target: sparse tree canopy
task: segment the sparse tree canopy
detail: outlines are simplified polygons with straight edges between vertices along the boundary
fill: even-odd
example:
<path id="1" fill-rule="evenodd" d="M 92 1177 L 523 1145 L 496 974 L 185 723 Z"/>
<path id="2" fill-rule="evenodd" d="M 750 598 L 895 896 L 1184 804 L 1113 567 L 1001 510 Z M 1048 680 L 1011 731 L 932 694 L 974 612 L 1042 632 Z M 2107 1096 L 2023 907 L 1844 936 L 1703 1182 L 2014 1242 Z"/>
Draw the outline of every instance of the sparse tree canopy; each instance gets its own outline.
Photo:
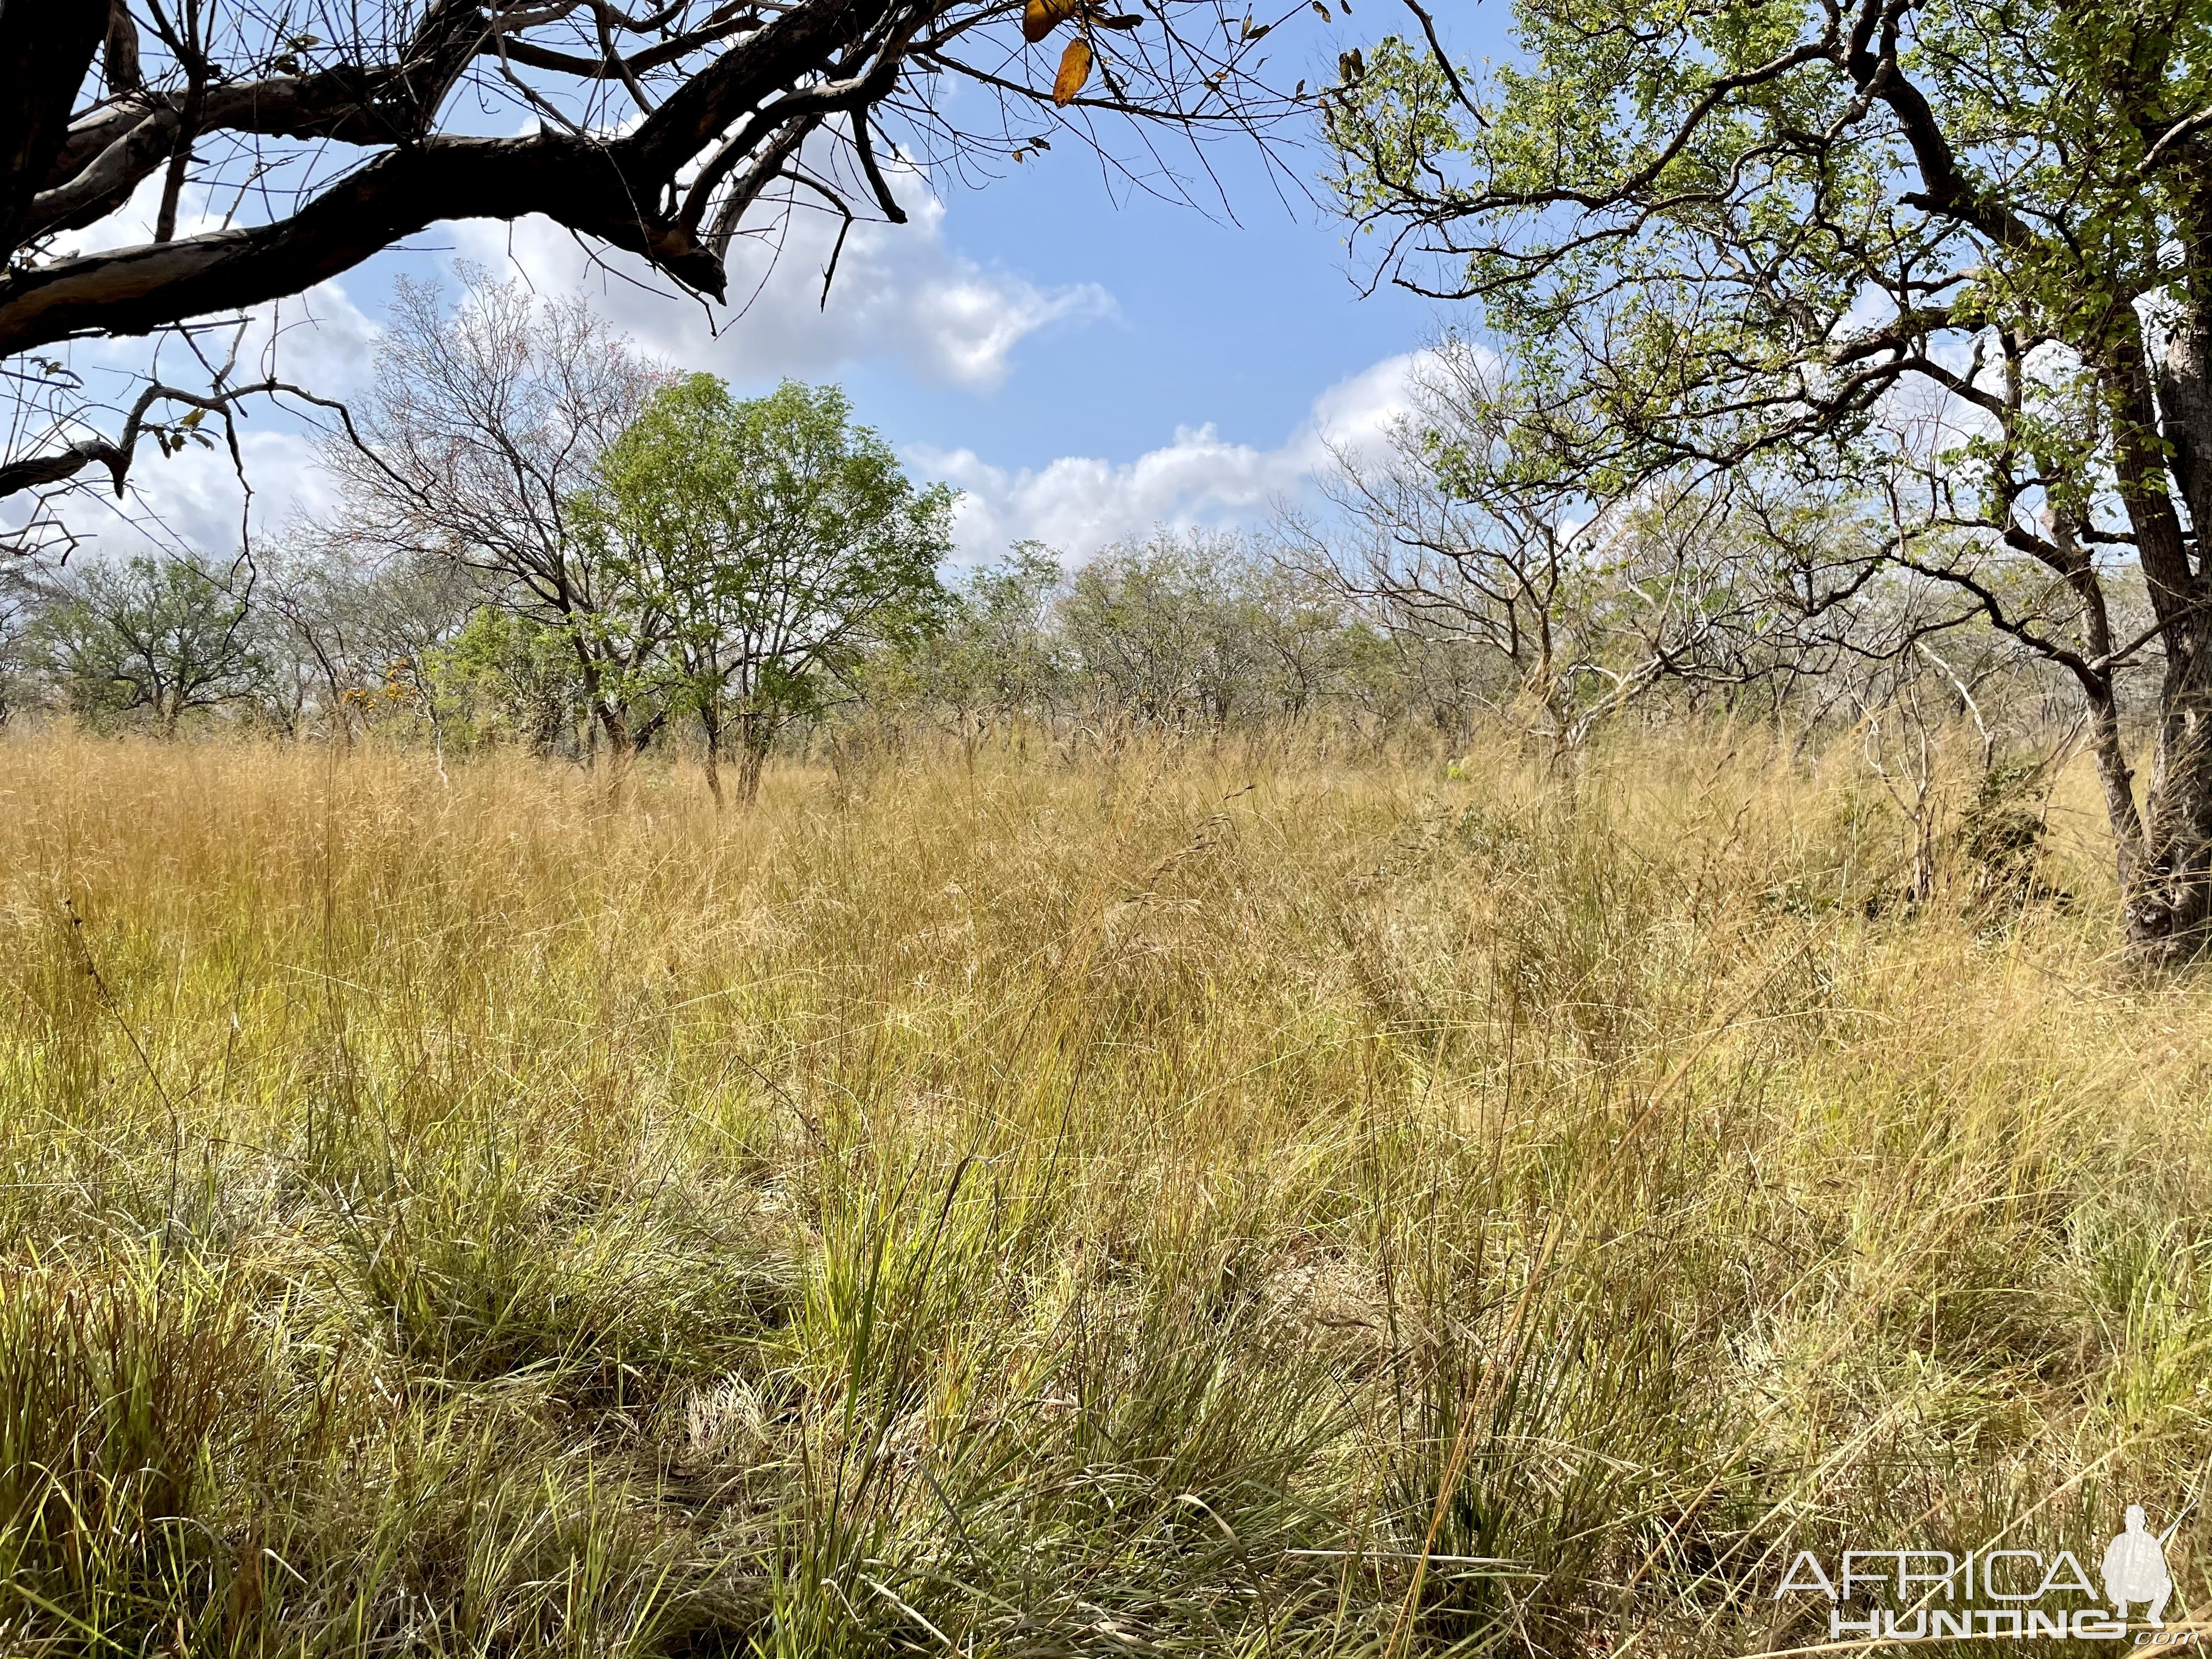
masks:
<path id="1" fill-rule="evenodd" d="M 1543 386 L 1465 338 L 1446 337 L 1425 356 L 1411 379 L 1411 408 L 1395 422 L 1380 457 L 1346 448 L 1319 486 L 1334 510 L 1326 520 L 1289 514 L 1283 526 L 1291 559 L 1398 632 L 1462 641 L 1496 672 L 1482 701 L 1549 740 L 1561 755 L 1579 745 L 1596 726 L 1668 679 L 1741 686 L 1770 675 L 1800 655 L 1809 614 L 1828 610 L 1835 576 L 1796 556 L 1771 515 L 1718 510 L 1711 490 L 1606 494 L 1583 483 L 1583 469 L 1563 465 L 1544 423 Z M 1832 533 L 1796 538 L 1832 557 Z"/>
<path id="2" fill-rule="evenodd" d="M 1857 484 L 1881 524 L 1881 554 L 1951 591 L 1950 623 L 1977 614 L 2072 677 L 2089 713 L 2136 944 L 2160 952 L 2212 927 L 2212 578 L 2199 530 L 2212 520 L 2212 12 L 2166 0 L 1859 0 L 1776 7 L 1743 0 L 1686 9 L 1597 0 L 1520 0 L 1515 12 L 1522 60 L 1483 84 L 1433 48 L 1388 40 L 1327 99 L 1346 210 L 1386 238 L 1385 268 L 1425 291 L 1472 300 L 1553 389 L 1552 441 L 1618 488 L 1671 474 L 1726 481 L 1770 464 Z M 2117 678 L 2140 663 L 2161 675 L 2155 757 L 2147 799 L 2136 801 Z M 2155 616 L 2132 636 L 2116 623 L 2112 576 L 2139 564 Z"/>
<path id="3" fill-rule="evenodd" d="M 539 301 L 518 284 L 477 281 L 449 312 L 436 289 L 402 281 L 379 356 L 374 383 L 348 435 L 325 445 L 325 459 L 344 488 L 343 507 L 324 530 L 331 548 L 404 562 L 438 561 L 472 571 L 503 602 L 555 631 L 572 655 L 595 723 L 617 759 L 644 735 L 652 714 L 632 709 L 629 691 L 658 647 L 657 613 L 633 604 L 574 523 L 574 507 L 600 460 L 667 377 L 579 301 Z"/>
<path id="4" fill-rule="evenodd" d="M 31 650 L 64 682 L 74 712 L 94 721 L 143 712 L 163 736 L 174 737 L 185 715 L 244 698 L 255 690 L 264 672 L 251 629 L 251 614 L 246 597 L 190 561 L 140 558 L 121 564 L 92 563 L 74 567 L 48 585 L 40 614 L 30 632 Z"/>

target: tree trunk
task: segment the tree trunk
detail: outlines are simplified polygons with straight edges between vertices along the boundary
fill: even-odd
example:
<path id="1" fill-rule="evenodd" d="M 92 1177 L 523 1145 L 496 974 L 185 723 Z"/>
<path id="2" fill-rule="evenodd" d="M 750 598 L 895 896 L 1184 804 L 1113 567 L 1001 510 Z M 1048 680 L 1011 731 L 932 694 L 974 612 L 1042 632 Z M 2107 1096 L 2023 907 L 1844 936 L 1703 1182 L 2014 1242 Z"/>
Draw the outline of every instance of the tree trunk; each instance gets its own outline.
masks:
<path id="1" fill-rule="evenodd" d="M 610 799 L 619 799 L 627 779 L 635 749 L 626 716 L 621 708 L 602 700 L 594 702 L 594 711 L 609 750 L 608 789 Z"/>
<path id="2" fill-rule="evenodd" d="M 2172 501 L 2172 485 L 2139 339 L 2131 331 L 2107 368 L 2117 405 L 2114 452 L 2117 489 L 2130 517 L 2160 636 L 2165 668 L 2160 689 L 2156 747 L 2146 799 L 2142 860 L 2123 885 L 2127 934 L 2131 951 L 2151 958 L 2179 956 L 2202 948 L 2212 915 L 2212 621 L 2202 575 L 2193 568 Z M 2192 349 L 2168 356 L 2162 377 L 2169 385 L 2168 429 L 2185 489 L 2212 454 L 2212 398 L 2203 396 L 2204 358 Z"/>
<path id="3" fill-rule="evenodd" d="M 2145 812 L 2145 855 L 2126 900 L 2130 943 L 2141 952 L 2164 957 L 2202 947 L 2212 914 L 2212 633 L 2201 618 L 2169 624 L 2166 642 L 2166 668 L 2161 682 L 2158 732 Z"/>
<path id="4" fill-rule="evenodd" d="M 720 723 L 718 712 L 703 705 L 700 711 L 704 743 L 704 768 L 707 784 L 718 814 L 726 808 L 726 801 L 720 774 L 719 760 Z"/>
<path id="5" fill-rule="evenodd" d="M 605 692 L 605 681 L 599 663 L 586 648 L 582 636 L 572 628 L 569 639 L 577 659 L 586 702 L 591 711 L 594 732 L 605 734 L 609 750 L 608 791 L 611 801 L 620 799 L 635 749 L 624 709 Z"/>
<path id="6" fill-rule="evenodd" d="M 745 714 L 739 716 L 741 750 L 738 798 L 749 806 L 757 801 L 763 767 L 773 732 L 768 722 L 754 714 Z"/>
<path id="7" fill-rule="evenodd" d="M 2212 327 L 2194 307 L 2171 331 L 2157 367 L 2159 412 L 2172 459 L 2172 470 L 2200 539 L 2206 526 L 2212 525 Z"/>
<path id="8" fill-rule="evenodd" d="M 2115 648 L 2106 598 L 2091 558 L 2080 544 L 2078 522 L 2070 512 L 2046 507 L 2046 530 L 2064 562 L 2063 575 L 2081 608 L 2082 633 L 2091 663 L 2103 665 L 2076 674 L 2088 708 L 2091 748 L 2114 840 L 2117 875 L 2124 898 L 2136 889 L 2146 854 L 2143 822 L 2136 799 L 2133 774 L 2127 759 L 2116 690 L 2116 672 L 2110 663 Z M 1984 768 L 1988 770 L 1990 752 L 1985 741 Z"/>
<path id="9" fill-rule="evenodd" d="M 0 268 L 11 263 L 33 204 L 69 136 L 72 102 L 106 33 L 110 9 L 107 0 L 33 0 L 0 6 Z"/>
<path id="10" fill-rule="evenodd" d="M 2127 762 L 2116 700 L 2112 694 L 2108 672 L 2102 685 L 2088 691 L 2091 749 L 2115 842 L 2115 864 L 2124 906 L 2141 886 L 2146 855 L 2146 833 L 2135 796 L 2133 773 Z M 2130 909 L 2130 940 L 2133 944 L 2132 913 Z"/>

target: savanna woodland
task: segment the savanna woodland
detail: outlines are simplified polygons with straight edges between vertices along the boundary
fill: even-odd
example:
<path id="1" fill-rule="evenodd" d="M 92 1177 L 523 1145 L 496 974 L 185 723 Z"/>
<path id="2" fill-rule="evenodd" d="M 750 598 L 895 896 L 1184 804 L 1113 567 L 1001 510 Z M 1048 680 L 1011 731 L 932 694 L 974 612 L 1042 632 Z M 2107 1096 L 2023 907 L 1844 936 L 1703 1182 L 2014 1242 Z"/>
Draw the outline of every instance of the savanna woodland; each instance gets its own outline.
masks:
<path id="1" fill-rule="evenodd" d="M 2212 1607 L 2212 9 L 2179 0 L 1516 0 L 1474 50 L 1477 9 L 1092 0 L 0 0 L 0 1655 L 51 1656 L 1727 1656 L 1861 1650 L 1929 1634 L 1963 1651 L 2188 1640 Z M 1326 221 L 1352 281 L 1428 295 L 1436 325 L 1379 433 L 1328 435 L 1300 489 L 1233 528 L 963 550 L 960 501 L 836 384 L 731 381 L 654 355 L 588 297 L 464 262 L 392 276 L 362 380 L 342 397 L 296 364 L 312 291 L 441 224 L 542 218 L 747 334 L 732 253 L 815 215 L 842 252 L 1019 164 L 1236 215 L 1241 179 Z M 318 489 L 285 521 L 197 546 L 159 532 L 148 477 L 212 462 L 265 494 L 247 422 L 310 434 Z"/>

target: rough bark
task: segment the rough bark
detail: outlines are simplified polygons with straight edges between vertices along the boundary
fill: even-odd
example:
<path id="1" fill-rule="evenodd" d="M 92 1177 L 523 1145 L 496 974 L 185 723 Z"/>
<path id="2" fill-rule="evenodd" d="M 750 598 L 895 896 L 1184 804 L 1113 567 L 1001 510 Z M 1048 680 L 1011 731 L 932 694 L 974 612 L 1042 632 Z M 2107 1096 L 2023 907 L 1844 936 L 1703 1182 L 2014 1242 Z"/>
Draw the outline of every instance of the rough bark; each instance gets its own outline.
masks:
<path id="1" fill-rule="evenodd" d="M 2164 669 L 2160 689 L 2157 738 L 2143 816 L 2143 857 L 2123 890 L 2129 944 L 2139 955 L 2162 957 L 2200 949 L 2212 918 L 2212 608 L 2208 608 L 2202 573 L 2192 567 L 2177 513 L 2148 373 L 2137 340 L 2130 335 L 2106 366 L 2116 411 L 2114 452 L 2118 491 L 2132 526 L 2162 646 Z M 2196 426 L 2175 447 L 2176 469 L 2186 477 L 2212 450 L 2212 430 Z M 2190 406 L 2185 396 L 2171 416 Z"/>
<path id="2" fill-rule="evenodd" d="M 2088 711 L 2090 747 L 2115 844 L 2115 866 L 2122 894 L 2135 891 L 2145 857 L 2145 832 L 2123 732 L 2112 659 L 2115 647 L 2105 594 L 2090 557 L 2080 544 L 2078 524 L 2065 512 L 2054 510 L 2049 514 L 2048 533 L 2061 561 L 2063 576 L 2080 608 L 2088 668 L 2075 674 Z"/>
<path id="3" fill-rule="evenodd" d="M 749 806 L 757 801 L 766 757 L 774 736 L 773 724 L 759 715 L 750 713 L 739 714 L 740 755 L 738 794 L 740 801 Z"/>
<path id="4" fill-rule="evenodd" d="M 403 64 L 229 88 L 212 94 L 199 126 L 397 145 L 279 222 L 65 259 L 0 279 L 0 356 L 13 355 L 84 331 L 129 335 L 302 291 L 441 220 L 543 216 L 640 256 L 696 290 L 720 298 L 726 284 L 722 262 L 671 201 L 677 176 L 719 133 L 747 118 L 764 134 L 794 120 L 862 106 L 888 92 L 902 64 L 886 52 L 866 76 L 785 90 L 812 67 L 871 33 L 884 15 L 878 0 L 798 6 L 727 50 L 624 137 L 605 140 L 553 130 L 503 140 L 428 134 L 427 128 L 455 77 L 489 38 L 478 7 L 447 0 L 433 9 Z M 0 231 L 29 219 L 40 182 L 52 224 L 83 222 L 118 204 L 171 150 L 165 140 L 182 112 L 163 99 L 132 98 L 68 131 L 68 106 L 107 29 L 108 7 L 70 0 L 49 6 L 55 16 L 82 12 L 78 36 L 63 43 L 43 20 L 11 64 L 0 57 L 0 110 L 11 66 L 25 88 L 41 73 L 68 80 L 59 95 L 28 98 L 12 124 L 0 117 L 0 167 L 13 197 L 1 201 Z M 0 54 L 6 52 L 9 21 L 38 9 L 8 0 L 0 19 Z M 76 68 L 58 64 L 66 46 Z"/>
<path id="5" fill-rule="evenodd" d="M 2190 514 L 2193 532 L 2202 537 L 2203 526 L 2212 526 L 2212 320 L 2193 308 L 2170 333 L 2158 365 L 2158 398 L 2162 429 L 2168 444 L 2172 471 Z"/>
<path id="6" fill-rule="evenodd" d="M 1261 80 L 1256 30 L 1209 72 L 1218 9 L 1200 0 L 1164 0 L 1144 20 L 1145 44 L 1103 71 L 1104 92 L 1058 103 L 1019 53 L 1020 7 L 1003 0 L 781 0 L 774 5 L 687 0 L 628 9 L 598 0 L 491 5 L 485 0 L 413 0 L 381 7 L 308 9 L 331 40 L 290 31 L 306 15 L 232 6 L 207 31 L 146 0 L 0 0 L 0 360 L 79 338 L 154 334 L 303 293 L 437 222 L 542 216 L 591 241 L 629 252 L 700 296 L 722 299 L 726 253 L 755 207 L 793 180 L 854 218 L 856 207 L 904 222 L 878 153 L 883 135 L 907 129 L 945 162 L 960 155 L 1004 156 L 1041 116 L 1073 123 L 1094 144 L 1101 113 L 1190 135 L 1236 131 L 1261 144 L 1297 102 Z M 90 461 L 107 460 L 119 488 L 131 446 L 106 437 L 106 412 L 58 370 L 39 366 L 41 417 L 17 422 L 25 453 L 0 453 L 0 496 L 72 489 Z M 187 164 L 226 216 L 220 228 L 173 236 Z M 119 216 L 149 182 L 164 185 L 152 242 L 118 247 Z M 456 124 L 529 110 L 537 130 L 502 139 L 455 130 Z M 941 104 L 963 82 L 981 90 L 982 126 L 948 125 Z M 1092 9 L 1068 7 L 1060 21 L 1086 32 Z M 210 364 L 209 396 L 238 392 Z"/>
<path id="7" fill-rule="evenodd" d="M 66 260 L 0 280 L 0 356 L 12 355 L 83 331 L 137 335 L 196 316 L 301 292 L 442 219 L 520 217 L 537 212 L 647 258 L 680 279 L 720 297 L 724 282 L 721 263 L 678 228 L 641 210 L 634 191 L 650 181 L 629 176 L 623 150 L 556 131 L 516 139 L 438 138 L 385 154 L 291 217 L 267 226 L 217 232 Z"/>
<path id="8" fill-rule="evenodd" d="M 17 249 L 39 184 L 46 178 L 68 138 L 72 102 L 108 32 L 109 0 L 0 0 L 0 266 Z"/>
<path id="9" fill-rule="evenodd" d="M 704 769 L 706 780 L 712 799 L 718 812 L 725 809 L 726 800 L 720 770 L 720 729 L 721 723 L 716 712 L 710 708 L 702 707 L 701 718 L 704 746 Z"/>

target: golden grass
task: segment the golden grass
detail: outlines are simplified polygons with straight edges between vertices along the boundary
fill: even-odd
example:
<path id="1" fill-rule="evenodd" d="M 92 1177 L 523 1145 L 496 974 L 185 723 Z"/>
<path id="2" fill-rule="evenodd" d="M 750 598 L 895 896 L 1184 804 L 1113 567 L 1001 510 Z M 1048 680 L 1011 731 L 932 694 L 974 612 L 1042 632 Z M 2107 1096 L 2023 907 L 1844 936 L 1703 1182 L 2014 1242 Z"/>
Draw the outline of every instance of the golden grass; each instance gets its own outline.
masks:
<path id="1" fill-rule="evenodd" d="M 1893 905 L 1902 832 L 1844 756 L 1809 770 L 1755 739 L 1705 733 L 1626 744 L 1562 792 L 1499 756 L 1355 765 L 1215 749 L 775 774 L 757 811 L 717 818 L 691 777 L 642 771 L 617 808 L 580 773 L 495 757 L 437 770 L 420 756 L 15 737 L 0 759 L 0 1651 L 49 1653 L 1085 1654 L 1748 1653 L 1820 1638 L 1813 1608 L 1770 1592 L 1796 1549 L 2020 1539 L 2093 1555 L 2135 1500 L 2161 1526 L 2204 1489 L 2212 1324 L 2212 1021 L 2198 975 L 2139 982 L 2117 965 L 2095 836 L 2073 835 L 2052 866 L 2072 903 Z M 2171 1547 L 2184 1604 L 2212 1612 L 2212 1524 L 2192 1508 Z"/>

